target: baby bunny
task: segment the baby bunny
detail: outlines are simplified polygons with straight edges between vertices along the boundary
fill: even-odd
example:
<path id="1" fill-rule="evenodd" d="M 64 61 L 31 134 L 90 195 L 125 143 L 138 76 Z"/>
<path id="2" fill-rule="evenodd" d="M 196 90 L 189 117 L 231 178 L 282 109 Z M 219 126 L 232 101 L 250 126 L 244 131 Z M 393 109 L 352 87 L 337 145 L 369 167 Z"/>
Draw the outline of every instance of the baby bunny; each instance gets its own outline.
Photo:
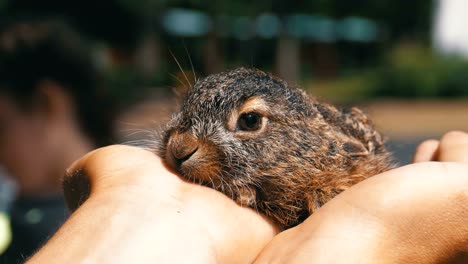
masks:
<path id="1" fill-rule="evenodd" d="M 221 191 L 241 205 L 254 208 L 271 218 L 284 230 L 300 223 L 325 203 L 344 190 L 369 177 L 392 168 L 392 157 L 385 147 L 382 135 L 376 131 L 367 116 L 357 108 L 341 110 L 308 96 L 305 92 L 259 70 L 241 68 L 231 71 L 209 76 L 199 81 L 189 90 L 179 113 L 174 116 L 163 133 L 158 153 L 168 165 L 188 179 Z"/>

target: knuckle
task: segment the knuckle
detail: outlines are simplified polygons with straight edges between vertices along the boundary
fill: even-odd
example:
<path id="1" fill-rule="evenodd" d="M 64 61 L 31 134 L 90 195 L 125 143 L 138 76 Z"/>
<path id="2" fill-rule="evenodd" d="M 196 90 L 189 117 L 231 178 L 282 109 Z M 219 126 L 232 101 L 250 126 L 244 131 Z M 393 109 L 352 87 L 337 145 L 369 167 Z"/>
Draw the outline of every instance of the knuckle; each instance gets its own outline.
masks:
<path id="1" fill-rule="evenodd" d="M 441 139 L 440 144 L 441 149 L 451 147 L 454 145 L 464 144 L 468 144 L 468 133 L 461 131 L 454 130 L 456 131 L 451 131 L 444 134 Z"/>

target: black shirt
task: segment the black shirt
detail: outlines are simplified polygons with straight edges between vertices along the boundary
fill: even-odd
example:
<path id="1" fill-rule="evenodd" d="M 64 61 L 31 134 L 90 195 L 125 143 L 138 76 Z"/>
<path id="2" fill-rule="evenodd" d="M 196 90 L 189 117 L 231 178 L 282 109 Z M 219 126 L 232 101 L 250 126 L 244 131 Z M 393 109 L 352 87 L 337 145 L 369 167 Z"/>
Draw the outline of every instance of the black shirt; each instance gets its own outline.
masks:
<path id="1" fill-rule="evenodd" d="M 12 241 L 7 250 L 0 257 L 0 264 L 22 263 L 26 260 L 46 242 L 66 219 L 69 213 L 64 200 L 62 196 L 54 196 L 52 197 L 35 197 L 19 198 L 12 204 L 10 217 L 12 233 Z"/>

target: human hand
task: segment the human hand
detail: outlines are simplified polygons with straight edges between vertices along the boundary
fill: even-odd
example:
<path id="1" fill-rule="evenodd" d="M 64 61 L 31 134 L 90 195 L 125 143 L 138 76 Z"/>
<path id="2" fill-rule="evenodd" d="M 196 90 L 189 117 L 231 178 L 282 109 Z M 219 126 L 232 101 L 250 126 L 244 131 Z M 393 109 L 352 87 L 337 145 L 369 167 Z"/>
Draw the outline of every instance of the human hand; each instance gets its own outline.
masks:
<path id="1" fill-rule="evenodd" d="M 456 131 L 451 132 L 447 133 L 439 140 L 427 140 L 421 143 L 416 150 L 413 160 L 414 163 L 423 162 L 433 161 L 452 162 L 457 162 L 468 163 L 468 134 L 464 132 Z"/>
<path id="2" fill-rule="evenodd" d="M 89 153 L 71 166 L 64 182 L 65 194 L 70 207 L 75 211 L 67 221 L 45 246 L 31 259 L 29 263 L 81 263 L 87 261 L 93 263 L 149 263 L 250 263 L 277 232 L 274 226 L 253 210 L 241 207 L 224 195 L 214 190 L 187 182 L 168 171 L 156 155 L 141 149 L 125 146 L 111 146 Z"/>
<path id="3" fill-rule="evenodd" d="M 440 141 L 433 140 L 425 142 L 417 149 L 414 160 L 418 163 L 395 169 L 368 179 L 337 196 L 311 216 L 302 224 L 277 235 L 259 256 L 256 263 L 428 263 L 468 263 L 468 134 L 460 132 L 447 133 Z M 426 161 L 442 161 L 430 163 Z"/>
<path id="4" fill-rule="evenodd" d="M 157 261 L 178 262 L 182 261 L 195 262 L 250 262 L 276 231 L 268 222 L 249 209 L 240 208 L 229 199 L 210 189 L 187 183 L 168 172 L 152 154 L 128 147 L 114 146 L 90 154 L 74 165 L 72 170 L 83 170 L 78 176 L 89 175 L 91 195 L 52 239 L 31 261 L 39 263 L 56 259 L 60 262 L 80 262 L 84 260 L 99 262 Z M 401 262 L 428 263 L 447 260 L 461 255 L 467 244 L 467 230 L 465 220 L 467 216 L 467 165 L 451 163 L 421 163 L 397 169 L 369 179 L 338 196 L 298 227 L 288 230 L 275 237 L 257 259 L 257 263 L 275 262 L 279 263 L 328 262 Z M 80 196 L 73 197 L 73 193 L 81 193 L 86 187 L 86 181 L 76 181 L 69 186 L 85 186 L 77 192 L 68 189 L 69 198 L 73 203 L 72 207 L 77 207 Z M 433 151 L 441 153 L 440 157 L 448 157 L 452 149 L 444 149 L 453 138 L 445 137 Z M 176 216 L 177 209 L 183 209 L 185 218 Z M 468 153 L 466 145 L 460 153 Z"/>

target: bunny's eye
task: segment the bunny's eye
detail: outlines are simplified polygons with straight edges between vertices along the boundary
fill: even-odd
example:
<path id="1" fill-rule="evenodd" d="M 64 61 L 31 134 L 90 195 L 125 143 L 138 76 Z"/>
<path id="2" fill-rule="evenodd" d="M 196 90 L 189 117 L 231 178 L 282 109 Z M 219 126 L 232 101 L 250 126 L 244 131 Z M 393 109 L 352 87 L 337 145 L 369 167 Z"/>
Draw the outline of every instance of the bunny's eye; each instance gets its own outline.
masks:
<path id="1" fill-rule="evenodd" d="M 258 113 L 252 112 L 248 112 L 250 113 L 244 113 L 240 115 L 237 126 L 238 130 L 247 131 L 254 131 L 260 129 L 262 124 L 262 118 Z"/>

